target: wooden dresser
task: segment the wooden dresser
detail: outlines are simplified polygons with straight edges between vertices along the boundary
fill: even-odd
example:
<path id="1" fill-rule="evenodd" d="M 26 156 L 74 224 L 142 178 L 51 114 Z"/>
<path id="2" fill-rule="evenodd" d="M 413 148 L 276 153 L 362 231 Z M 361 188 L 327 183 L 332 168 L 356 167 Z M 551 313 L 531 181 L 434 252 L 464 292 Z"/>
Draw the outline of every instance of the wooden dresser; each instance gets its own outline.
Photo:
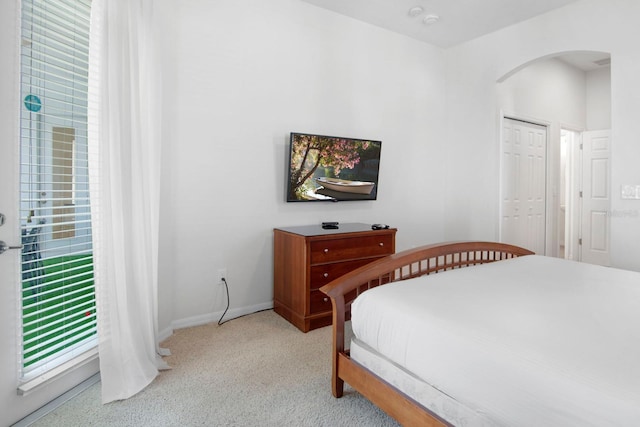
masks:
<path id="1" fill-rule="evenodd" d="M 320 287 L 350 271 L 384 256 L 395 253 L 395 236 L 397 229 L 372 230 L 370 224 L 350 223 L 339 225 L 339 229 L 324 229 L 319 225 L 278 228 L 274 229 L 274 311 L 304 332 L 332 324 L 332 305 L 328 297 L 319 290 Z"/>

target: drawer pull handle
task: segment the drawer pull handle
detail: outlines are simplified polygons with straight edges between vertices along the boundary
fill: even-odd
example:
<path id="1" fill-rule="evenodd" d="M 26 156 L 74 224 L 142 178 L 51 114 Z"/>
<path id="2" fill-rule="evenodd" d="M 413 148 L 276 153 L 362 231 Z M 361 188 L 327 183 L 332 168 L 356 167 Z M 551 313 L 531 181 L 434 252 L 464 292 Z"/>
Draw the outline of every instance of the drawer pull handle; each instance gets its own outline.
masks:
<path id="1" fill-rule="evenodd" d="M 330 252 L 329 251 L 329 249 L 325 248 L 323 252 L 326 253 Z"/>
<path id="2" fill-rule="evenodd" d="M 328 302 L 328 298 L 326 297 L 324 298 L 323 299 L 324 302 Z"/>
<path id="3" fill-rule="evenodd" d="M 381 241 L 379 244 L 380 247 L 383 247 L 384 245 L 383 241 L 382 243 Z"/>
<path id="4" fill-rule="evenodd" d="M 325 272 L 323 275 L 326 279 L 329 275 L 329 274 Z"/>

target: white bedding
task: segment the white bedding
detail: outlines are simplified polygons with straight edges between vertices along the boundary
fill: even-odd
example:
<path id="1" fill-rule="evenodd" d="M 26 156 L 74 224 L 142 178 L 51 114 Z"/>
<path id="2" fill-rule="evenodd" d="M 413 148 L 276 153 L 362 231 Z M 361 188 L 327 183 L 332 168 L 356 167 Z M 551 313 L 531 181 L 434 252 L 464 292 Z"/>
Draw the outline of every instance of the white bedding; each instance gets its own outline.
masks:
<path id="1" fill-rule="evenodd" d="M 410 376 L 441 392 L 459 405 L 468 425 L 541 426 L 640 426 L 640 273 L 614 269 L 540 256 L 531 255 L 500 262 L 460 269 L 377 287 L 362 294 L 352 305 L 352 328 L 360 350 L 370 349 L 409 372 Z M 352 358 L 358 362 L 358 352 L 352 350 Z"/>

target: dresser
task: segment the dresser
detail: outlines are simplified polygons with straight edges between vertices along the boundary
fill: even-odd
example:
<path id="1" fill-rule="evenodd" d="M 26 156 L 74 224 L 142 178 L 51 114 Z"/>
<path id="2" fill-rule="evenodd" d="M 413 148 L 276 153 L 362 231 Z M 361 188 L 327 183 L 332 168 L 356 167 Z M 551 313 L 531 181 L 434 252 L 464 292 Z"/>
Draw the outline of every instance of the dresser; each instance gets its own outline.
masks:
<path id="1" fill-rule="evenodd" d="M 274 311 L 304 332 L 332 324 L 332 305 L 330 299 L 318 289 L 322 286 L 352 270 L 382 257 L 395 253 L 395 236 L 397 229 L 372 230 L 370 224 L 356 223 L 339 224 L 339 229 L 324 229 L 319 225 L 288 227 L 274 229 Z"/>

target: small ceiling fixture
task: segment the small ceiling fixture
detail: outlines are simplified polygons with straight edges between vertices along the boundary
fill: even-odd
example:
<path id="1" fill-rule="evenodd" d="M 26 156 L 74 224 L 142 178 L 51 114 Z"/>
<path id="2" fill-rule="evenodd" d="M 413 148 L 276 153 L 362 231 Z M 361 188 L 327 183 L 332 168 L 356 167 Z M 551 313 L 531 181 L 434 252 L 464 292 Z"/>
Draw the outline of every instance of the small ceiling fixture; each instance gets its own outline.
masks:
<path id="1" fill-rule="evenodd" d="M 437 23 L 440 19 L 441 18 L 437 15 L 433 14 L 428 14 L 430 15 L 425 16 L 423 20 L 423 23 L 426 25 L 431 25 Z"/>
<path id="2" fill-rule="evenodd" d="M 408 12 L 410 16 L 414 17 L 419 15 L 425 10 L 420 6 L 416 6 L 412 8 Z"/>

